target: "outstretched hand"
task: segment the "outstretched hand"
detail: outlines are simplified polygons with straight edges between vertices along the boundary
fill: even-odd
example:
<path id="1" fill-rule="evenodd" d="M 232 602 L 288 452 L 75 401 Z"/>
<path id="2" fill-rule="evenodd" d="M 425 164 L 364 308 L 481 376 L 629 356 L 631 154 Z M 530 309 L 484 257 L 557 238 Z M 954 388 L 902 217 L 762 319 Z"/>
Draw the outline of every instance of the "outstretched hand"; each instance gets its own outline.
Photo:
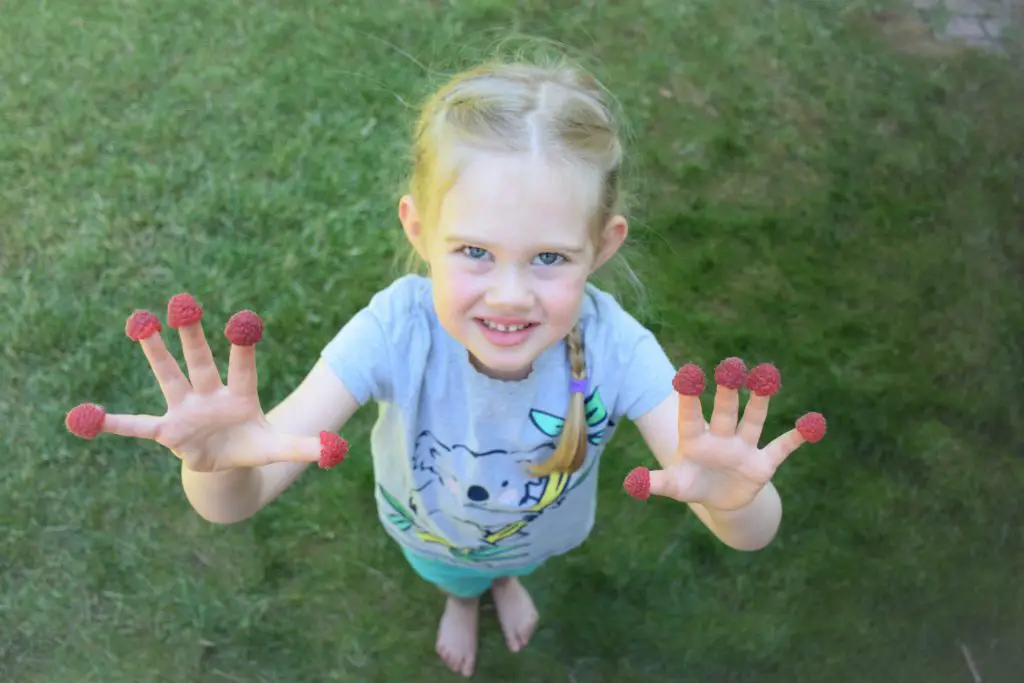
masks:
<path id="1" fill-rule="evenodd" d="M 162 336 L 163 325 L 155 314 L 144 310 L 135 311 L 126 321 L 125 334 L 141 346 L 167 404 L 167 412 L 162 416 L 139 414 L 109 414 L 99 404 L 83 403 L 70 410 L 65 419 L 67 429 L 81 438 L 92 439 L 103 433 L 154 441 L 168 448 L 191 470 L 205 472 L 264 465 L 276 462 L 319 462 L 321 468 L 331 468 L 344 460 L 349 444 L 337 434 L 322 431 L 318 437 L 283 433 L 266 419 L 258 397 L 255 346 L 262 336 L 264 323 L 254 311 L 243 310 L 231 317 L 223 331 L 231 344 L 227 367 L 227 383 L 223 381 L 203 329 L 203 309 L 189 293 L 179 293 L 168 301 L 167 324 L 179 333 L 187 375 L 165 345 Z"/>
<path id="2" fill-rule="evenodd" d="M 718 510 L 735 510 L 748 505 L 771 479 L 775 472 L 790 455 L 805 442 L 816 442 L 825 436 L 826 426 L 825 418 L 819 413 L 807 413 L 797 421 L 794 428 L 779 436 L 762 448 L 757 447 L 767 415 L 770 398 L 781 386 L 780 374 L 772 364 L 761 364 L 749 372 L 740 358 L 728 358 L 719 364 L 715 372 L 717 388 L 710 424 L 705 421 L 699 396 L 705 390 L 705 374 L 698 365 L 688 364 L 681 367 L 672 383 L 678 394 L 678 421 L 679 443 L 676 463 L 664 469 L 651 471 L 641 466 L 630 472 L 623 483 L 626 491 L 636 498 L 646 499 L 651 495 L 659 495 L 690 503 L 699 503 Z M 751 395 L 740 420 L 739 413 L 739 388 L 745 385 L 750 389 Z"/>

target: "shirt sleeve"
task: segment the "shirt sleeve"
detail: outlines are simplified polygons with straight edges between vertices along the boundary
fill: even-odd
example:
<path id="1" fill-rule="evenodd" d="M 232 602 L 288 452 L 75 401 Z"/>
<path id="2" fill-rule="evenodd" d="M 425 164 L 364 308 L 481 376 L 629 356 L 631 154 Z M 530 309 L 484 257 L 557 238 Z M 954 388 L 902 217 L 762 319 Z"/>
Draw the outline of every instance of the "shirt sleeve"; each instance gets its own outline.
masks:
<path id="1" fill-rule="evenodd" d="M 374 295 L 368 305 L 356 313 L 322 349 L 321 358 L 336 374 L 361 405 L 371 400 L 390 401 L 394 399 L 395 383 L 396 351 L 409 346 L 418 283 L 415 279 L 406 277 Z"/>
<path id="2" fill-rule="evenodd" d="M 674 390 L 671 384 L 676 370 L 663 348 L 652 333 L 634 320 L 633 324 L 637 329 L 627 331 L 632 332 L 627 339 L 623 340 L 628 352 L 628 360 L 622 372 L 623 381 L 620 389 L 616 412 L 633 421 L 639 418 L 664 401 Z"/>
<path id="3" fill-rule="evenodd" d="M 606 381 L 614 377 L 616 391 L 610 410 L 616 418 L 625 417 L 633 422 L 664 401 L 674 390 L 672 386 L 675 368 L 655 335 L 630 314 L 608 293 L 590 287 L 593 317 L 595 340 L 598 346 L 596 362 L 607 367 Z"/>

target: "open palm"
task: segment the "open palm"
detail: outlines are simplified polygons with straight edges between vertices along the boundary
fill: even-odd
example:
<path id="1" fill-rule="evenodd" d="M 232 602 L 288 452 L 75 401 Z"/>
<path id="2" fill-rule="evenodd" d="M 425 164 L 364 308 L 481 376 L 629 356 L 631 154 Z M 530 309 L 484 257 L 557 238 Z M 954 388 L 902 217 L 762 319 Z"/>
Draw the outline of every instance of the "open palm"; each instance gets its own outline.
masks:
<path id="1" fill-rule="evenodd" d="M 748 373 L 740 358 L 728 358 L 716 368 L 715 377 L 717 388 L 711 422 L 705 422 L 699 396 L 704 389 L 704 373 L 697 365 L 689 364 L 682 367 L 673 382 L 678 394 L 678 422 L 679 444 L 675 463 L 661 470 L 650 471 L 645 468 L 637 468 L 627 476 L 624 486 L 629 493 L 639 498 L 661 495 L 685 502 L 696 502 L 721 510 L 735 510 L 749 504 L 790 454 L 805 442 L 816 442 L 824 436 L 825 420 L 819 413 L 808 413 L 798 420 L 795 427 L 761 448 L 757 447 L 767 417 L 770 398 L 781 387 L 780 374 L 771 364 L 761 364 Z M 745 385 L 752 391 L 741 419 L 739 413 L 739 388 Z"/>

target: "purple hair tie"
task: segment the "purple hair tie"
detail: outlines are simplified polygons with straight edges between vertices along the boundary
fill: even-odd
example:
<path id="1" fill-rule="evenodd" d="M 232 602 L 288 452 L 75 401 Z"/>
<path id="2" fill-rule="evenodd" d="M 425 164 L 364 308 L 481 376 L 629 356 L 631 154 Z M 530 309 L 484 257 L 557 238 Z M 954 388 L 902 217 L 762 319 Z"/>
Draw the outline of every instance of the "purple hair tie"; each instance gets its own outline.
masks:
<path id="1" fill-rule="evenodd" d="M 570 393 L 581 393 L 585 395 L 587 394 L 589 384 L 587 378 L 580 379 L 572 378 L 570 384 Z"/>

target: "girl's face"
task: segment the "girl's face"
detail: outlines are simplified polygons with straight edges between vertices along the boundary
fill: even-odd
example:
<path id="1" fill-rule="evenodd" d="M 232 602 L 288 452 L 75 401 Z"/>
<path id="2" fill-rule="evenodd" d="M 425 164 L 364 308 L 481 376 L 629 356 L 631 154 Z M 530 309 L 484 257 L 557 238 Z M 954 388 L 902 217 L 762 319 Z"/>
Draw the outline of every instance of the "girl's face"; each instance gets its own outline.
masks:
<path id="1" fill-rule="evenodd" d="M 626 222 L 620 215 L 610 221 L 598 243 L 588 225 L 591 203 L 576 175 L 525 155 L 480 159 L 467 167 L 441 204 L 437 227 L 423 236 L 410 197 L 403 198 L 399 213 L 410 239 L 430 265 L 436 311 L 444 328 L 469 350 L 476 369 L 496 378 L 514 380 L 528 376 L 536 356 L 566 336 L 577 319 L 588 276 L 614 254 L 626 237 Z"/>

